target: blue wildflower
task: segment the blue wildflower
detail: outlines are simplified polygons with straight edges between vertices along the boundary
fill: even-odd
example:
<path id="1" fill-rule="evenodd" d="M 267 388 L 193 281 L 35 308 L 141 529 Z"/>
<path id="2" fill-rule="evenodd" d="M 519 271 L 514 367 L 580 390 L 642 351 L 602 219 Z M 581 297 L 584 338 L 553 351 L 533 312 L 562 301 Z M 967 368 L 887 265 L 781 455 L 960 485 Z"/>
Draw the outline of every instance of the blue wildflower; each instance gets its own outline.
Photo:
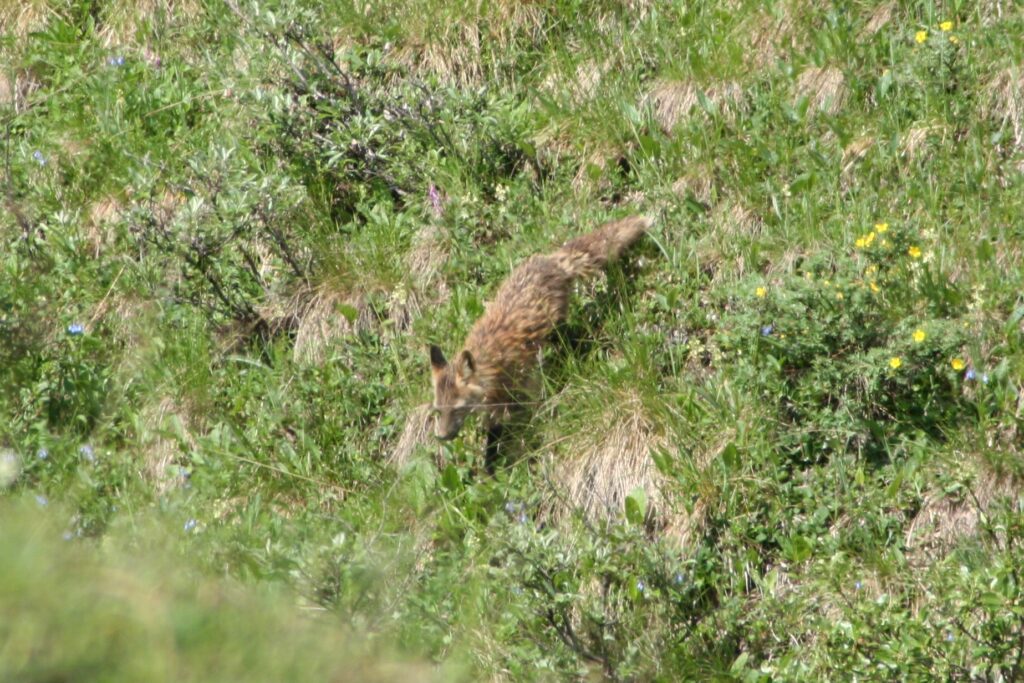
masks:
<path id="1" fill-rule="evenodd" d="M 196 529 L 197 524 L 197 520 L 190 518 L 185 523 L 183 528 L 185 532 L 191 532 Z"/>
<path id="2" fill-rule="evenodd" d="M 39 494 L 35 495 L 36 502 L 41 506 L 45 506 L 48 504 L 48 500 L 46 496 Z"/>
<path id="3" fill-rule="evenodd" d="M 964 377 L 966 381 L 971 381 L 975 380 L 976 374 L 974 368 L 968 368 L 965 373 Z"/>
<path id="4" fill-rule="evenodd" d="M 32 154 L 32 156 L 39 165 L 42 166 L 46 164 L 46 160 L 44 156 L 41 151 L 35 150 Z"/>
<path id="5" fill-rule="evenodd" d="M 774 327 L 770 324 L 762 327 L 760 331 L 762 336 L 769 336 L 773 333 Z"/>
<path id="6" fill-rule="evenodd" d="M 510 515 L 514 515 L 518 509 L 518 505 L 511 501 L 505 503 L 504 509 L 506 513 Z"/>
<path id="7" fill-rule="evenodd" d="M 676 572 L 673 578 L 674 582 L 676 586 L 682 585 L 685 581 L 685 575 L 681 572 Z"/>
<path id="8" fill-rule="evenodd" d="M 953 642 L 955 638 L 953 634 L 951 632 L 947 631 L 945 637 L 946 642 Z"/>
<path id="9" fill-rule="evenodd" d="M 46 460 L 49 456 L 49 452 L 44 446 L 43 448 L 39 448 L 36 454 L 36 457 L 41 460 Z"/>
<path id="10" fill-rule="evenodd" d="M 646 587 L 645 583 L 642 579 L 638 579 L 636 584 L 636 588 L 638 592 L 642 593 L 644 592 Z"/>
<path id="11" fill-rule="evenodd" d="M 85 444 L 79 448 L 79 453 L 84 459 L 90 463 L 95 463 L 95 456 L 93 448 L 89 444 Z"/>
<path id="12" fill-rule="evenodd" d="M 987 373 L 983 373 L 981 379 L 982 383 L 987 384 L 989 383 L 989 376 Z"/>
<path id="13" fill-rule="evenodd" d="M 861 581 L 857 580 L 854 585 L 856 591 L 857 590 L 861 590 L 863 585 Z"/>
<path id="14" fill-rule="evenodd" d="M 67 327 L 67 333 L 71 336 L 81 336 L 84 332 L 84 326 L 79 323 L 73 323 Z"/>
<path id="15" fill-rule="evenodd" d="M 122 66 L 125 62 L 125 58 L 119 55 L 117 56 L 113 56 L 108 58 L 107 63 L 110 66 L 117 67 Z"/>

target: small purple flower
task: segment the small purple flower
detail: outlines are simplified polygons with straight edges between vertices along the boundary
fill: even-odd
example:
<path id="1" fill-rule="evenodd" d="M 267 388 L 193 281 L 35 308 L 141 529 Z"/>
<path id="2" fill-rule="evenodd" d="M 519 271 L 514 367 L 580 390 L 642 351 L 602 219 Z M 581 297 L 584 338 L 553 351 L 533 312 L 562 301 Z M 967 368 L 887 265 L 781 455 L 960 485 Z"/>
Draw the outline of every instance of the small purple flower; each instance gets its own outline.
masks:
<path id="1" fill-rule="evenodd" d="M 48 504 L 48 500 L 46 496 L 39 494 L 35 495 L 36 502 L 39 506 L 44 507 Z"/>
<path id="2" fill-rule="evenodd" d="M 965 373 L 964 377 L 966 381 L 974 381 L 976 376 L 976 371 L 972 368 L 968 368 Z"/>
<path id="3" fill-rule="evenodd" d="M 441 198 L 437 187 L 432 183 L 431 183 L 428 190 L 428 197 L 433 211 L 437 217 L 440 217 L 443 211 Z"/>
<path id="4" fill-rule="evenodd" d="M 674 583 L 678 586 L 682 585 L 685 581 L 685 575 L 681 572 L 676 572 L 673 578 Z"/>
<path id="5" fill-rule="evenodd" d="M 636 583 L 636 588 L 638 592 L 643 593 L 644 593 L 646 587 L 645 583 L 642 579 L 638 579 Z"/>
<path id="6" fill-rule="evenodd" d="M 49 455 L 49 451 L 44 447 L 38 449 L 36 456 L 39 460 L 44 460 L 48 459 Z"/>
<path id="7" fill-rule="evenodd" d="M 41 166 L 45 165 L 47 163 L 45 158 L 41 151 L 35 150 L 32 154 L 33 159 Z"/>
<path id="8" fill-rule="evenodd" d="M 79 448 L 79 453 L 87 462 L 91 463 L 95 463 L 95 456 L 94 451 L 91 445 L 85 444 Z"/>
<path id="9" fill-rule="evenodd" d="M 953 642 L 955 639 L 954 635 L 949 631 L 947 631 L 945 635 L 945 638 L 946 642 Z"/>
<path id="10" fill-rule="evenodd" d="M 197 526 L 197 520 L 190 518 L 185 523 L 183 528 L 186 533 L 191 532 L 195 530 Z"/>
<path id="11" fill-rule="evenodd" d="M 71 323 L 67 328 L 67 333 L 71 336 L 81 336 L 84 332 L 84 326 L 79 323 Z"/>
<path id="12" fill-rule="evenodd" d="M 859 580 L 857 580 L 854 585 L 856 591 L 857 590 L 861 590 L 863 586 L 862 582 Z"/>
<path id="13" fill-rule="evenodd" d="M 762 336 L 769 336 L 773 333 L 774 329 L 773 325 L 769 325 L 762 326 L 760 331 Z"/>
<path id="14" fill-rule="evenodd" d="M 107 62 L 108 66 L 117 67 L 122 66 L 125 62 L 125 58 L 119 55 L 117 56 L 113 56 L 108 58 Z"/>

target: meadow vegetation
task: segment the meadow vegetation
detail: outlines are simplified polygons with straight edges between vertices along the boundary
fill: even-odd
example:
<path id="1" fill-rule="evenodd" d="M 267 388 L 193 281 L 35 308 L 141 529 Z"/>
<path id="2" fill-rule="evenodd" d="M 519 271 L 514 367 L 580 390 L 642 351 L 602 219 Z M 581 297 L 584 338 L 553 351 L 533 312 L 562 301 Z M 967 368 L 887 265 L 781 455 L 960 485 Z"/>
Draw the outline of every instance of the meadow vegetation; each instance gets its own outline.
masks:
<path id="1" fill-rule="evenodd" d="M 334 0 L 187 0 L 172 2 L 0 0 L 0 123 L 4 126 L 0 250 L 0 680 L 518 680 L 602 677 L 614 680 L 1018 680 L 1024 677 L 1024 424 L 1024 9 L 1018 1 L 765 2 Z M 567 320 L 543 355 L 543 393 L 518 423 L 495 476 L 482 470 L 483 438 L 472 423 L 450 444 L 430 439 L 428 343 L 453 351 L 513 265 L 611 219 L 638 212 L 656 219 L 651 232 L 603 277 L 578 285 Z"/>

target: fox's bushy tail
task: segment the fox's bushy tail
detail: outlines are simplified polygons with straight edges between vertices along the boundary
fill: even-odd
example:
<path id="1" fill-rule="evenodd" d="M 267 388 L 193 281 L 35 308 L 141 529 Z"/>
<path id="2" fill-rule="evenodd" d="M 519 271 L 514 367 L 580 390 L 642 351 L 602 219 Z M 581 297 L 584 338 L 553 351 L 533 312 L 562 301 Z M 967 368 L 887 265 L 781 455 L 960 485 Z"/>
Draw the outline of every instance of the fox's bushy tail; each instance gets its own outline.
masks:
<path id="1" fill-rule="evenodd" d="M 572 239 L 550 256 L 572 277 L 576 277 L 592 275 L 605 267 L 607 263 L 618 258 L 623 251 L 643 235 L 653 222 L 648 216 L 633 216 L 605 224 L 591 232 Z"/>

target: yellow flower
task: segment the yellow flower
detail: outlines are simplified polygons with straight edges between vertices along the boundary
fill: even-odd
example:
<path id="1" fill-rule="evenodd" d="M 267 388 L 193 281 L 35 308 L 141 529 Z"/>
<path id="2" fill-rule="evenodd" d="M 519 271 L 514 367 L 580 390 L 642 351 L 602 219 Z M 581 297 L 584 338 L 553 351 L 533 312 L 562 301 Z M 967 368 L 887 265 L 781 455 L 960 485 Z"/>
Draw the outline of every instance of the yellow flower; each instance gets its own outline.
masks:
<path id="1" fill-rule="evenodd" d="M 965 362 L 962 358 L 956 357 L 951 360 L 951 365 L 954 370 L 958 371 L 963 370 L 966 366 Z"/>
<path id="2" fill-rule="evenodd" d="M 804 276 L 806 280 L 810 281 L 813 280 L 814 276 L 812 272 L 808 271 L 806 271 Z"/>
<path id="3" fill-rule="evenodd" d="M 874 241 L 876 237 L 876 233 L 873 231 L 866 236 L 866 244 L 869 245 Z"/>
<path id="4" fill-rule="evenodd" d="M 918 343 L 923 342 L 926 338 L 926 334 L 922 329 L 917 329 L 913 334 L 913 340 Z"/>
<path id="5" fill-rule="evenodd" d="M 902 361 L 900 357 L 892 357 L 889 361 L 889 367 L 895 370 L 901 367 Z"/>
<path id="6" fill-rule="evenodd" d="M 949 41 L 950 43 L 955 45 L 959 44 L 960 41 L 958 37 L 954 35 L 950 35 L 949 37 Z"/>
<path id="7" fill-rule="evenodd" d="M 880 242 L 883 248 L 887 248 L 891 245 L 888 239 L 884 239 Z"/>
<path id="8" fill-rule="evenodd" d="M 939 28 L 944 32 L 948 32 L 952 30 L 953 26 L 953 22 L 948 20 L 940 23 Z"/>
<path id="9" fill-rule="evenodd" d="M 927 41 L 928 35 L 927 31 L 923 30 L 918 30 L 915 35 L 915 40 L 917 44 L 922 44 Z"/>
<path id="10" fill-rule="evenodd" d="M 867 246 L 867 242 L 866 242 L 865 238 L 861 237 L 856 240 L 855 243 L 856 248 L 863 248 Z"/>
<path id="11" fill-rule="evenodd" d="M 838 300 L 843 300 L 844 298 L 844 294 L 841 292 L 836 292 L 835 298 Z"/>
<path id="12" fill-rule="evenodd" d="M 922 253 L 921 249 L 916 246 L 912 246 L 908 248 L 908 253 L 911 257 L 916 259 L 921 257 Z"/>
<path id="13" fill-rule="evenodd" d="M 880 287 L 873 281 L 872 280 L 869 284 L 870 289 L 873 293 L 877 293 L 880 291 Z"/>
<path id="14" fill-rule="evenodd" d="M 762 286 L 763 287 L 758 287 L 755 291 L 755 295 L 759 298 L 763 298 L 765 297 L 767 293 L 767 289 L 766 288 Z"/>
<path id="15" fill-rule="evenodd" d="M 866 274 L 872 274 L 878 271 L 877 265 L 873 264 L 866 269 Z"/>
<path id="16" fill-rule="evenodd" d="M 878 233 L 885 233 L 889 227 L 888 223 L 879 223 L 875 224 L 875 228 Z"/>

